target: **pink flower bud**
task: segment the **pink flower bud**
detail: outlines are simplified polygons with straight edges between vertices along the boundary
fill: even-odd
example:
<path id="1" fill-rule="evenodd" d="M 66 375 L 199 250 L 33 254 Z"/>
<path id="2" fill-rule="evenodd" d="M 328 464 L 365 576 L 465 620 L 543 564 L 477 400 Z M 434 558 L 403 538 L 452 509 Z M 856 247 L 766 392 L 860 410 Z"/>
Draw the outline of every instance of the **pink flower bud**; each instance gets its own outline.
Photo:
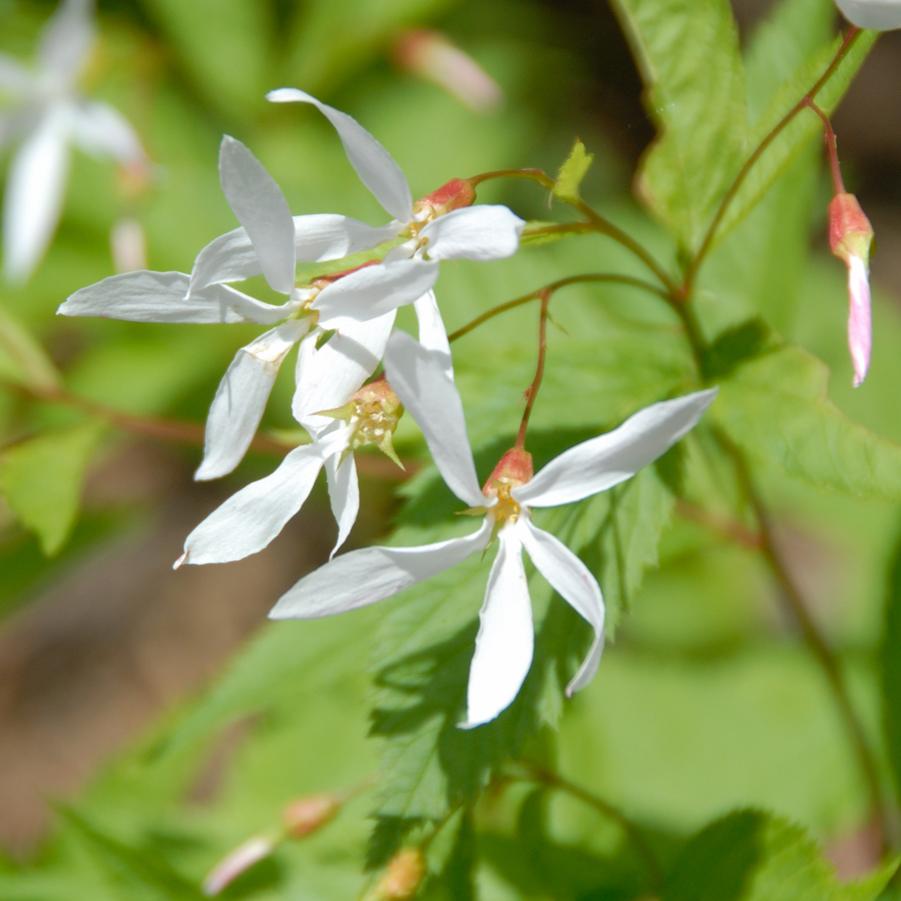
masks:
<path id="1" fill-rule="evenodd" d="M 531 479 L 534 473 L 531 454 L 521 448 L 512 448 L 503 455 L 483 486 L 483 493 L 489 496 L 496 496 L 504 487 L 508 491 L 512 488 L 526 483 Z"/>
<path id="2" fill-rule="evenodd" d="M 285 807 L 282 817 L 286 832 L 293 838 L 298 839 L 306 837 L 331 821 L 340 809 L 341 803 L 335 796 L 327 794 L 309 796 L 296 800 Z"/>
<path id="3" fill-rule="evenodd" d="M 414 209 L 417 214 L 426 214 L 426 218 L 430 220 L 455 210 L 470 206 L 476 201 L 476 192 L 471 182 L 467 179 L 454 178 L 424 197 L 415 202 Z"/>
<path id="4" fill-rule="evenodd" d="M 204 881 L 203 890 L 207 896 L 213 896 L 220 893 L 237 878 L 256 864 L 270 855 L 275 847 L 275 842 L 271 838 L 263 836 L 256 836 L 239 845 L 215 866 Z"/>
<path id="5" fill-rule="evenodd" d="M 385 872 L 376 887 L 374 897 L 378 901 L 403 901 L 413 898 L 425 875 L 426 871 L 425 862 L 421 851 L 416 848 L 405 848 L 398 852 L 390 861 Z"/>
<path id="6" fill-rule="evenodd" d="M 872 227 L 854 195 L 843 193 L 835 195 L 829 206 L 829 237 L 832 253 L 844 262 L 848 270 L 849 312 L 848 321 L 848 343 L 854 369 L 854 386 L 859 388 L 868 372 L 871 350 L 871 299 L 869 283 L 869 254 L 873 236 Z"/>

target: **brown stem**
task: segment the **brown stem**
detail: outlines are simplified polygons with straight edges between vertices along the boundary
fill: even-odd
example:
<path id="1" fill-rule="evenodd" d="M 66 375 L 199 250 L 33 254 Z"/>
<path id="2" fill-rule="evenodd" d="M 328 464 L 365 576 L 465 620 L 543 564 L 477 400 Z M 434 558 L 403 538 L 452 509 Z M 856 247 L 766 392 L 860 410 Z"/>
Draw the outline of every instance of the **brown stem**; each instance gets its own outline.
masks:
<path id="1" fill-rule="evenodd" d="M 525 441 L 528 425 L 535 400 L 542 383 L 545 366 L 547 343 L 546 337 L 549 302 L 552 294 L 546 289 L 540 293 L 541 304 L 539 322 L 539 337 L 538 354 L 535 375 L 530 385 L 526 391 L 526 406 L 522 417 L 514 448 L 521 449 L 525 448 Z"/>
<path id="2" fill-rule="evenodd" d="M 824 128 L 824 142 L 835 194 L 846 194 L 841 171 L 837 148 L 837 138 L 829 117 L 811 98 L 806 98 L 808 107 L 820 118 Z"/>
<path id="3" fill-rule="evenodd" d="M 761 550 L 762 542 L 760 535 L 740 522 L 721 515 L 678 498 L 676 502 L 676 513 L 683 518 L 699 525 L 711 532 L 749 550 Z"/>
<path id="4" fill-rule="evenodd" d="M 860 29 L 852 26 L 845 34 L 837 53 L 826 69 L 804 96 L 794 105 L 764 137 L 742 166 L 723 198 L 705 234 L 700 247 L 688 268 L 679 294 L 683 300 L 687 299 L 690 295 L 699 270 L 710 250 L 719 228 L 728 210 L 751 171 L 767 150 L 781 133 L 808 104 L 813 101 L 851 50 L 860 33 Z"/>

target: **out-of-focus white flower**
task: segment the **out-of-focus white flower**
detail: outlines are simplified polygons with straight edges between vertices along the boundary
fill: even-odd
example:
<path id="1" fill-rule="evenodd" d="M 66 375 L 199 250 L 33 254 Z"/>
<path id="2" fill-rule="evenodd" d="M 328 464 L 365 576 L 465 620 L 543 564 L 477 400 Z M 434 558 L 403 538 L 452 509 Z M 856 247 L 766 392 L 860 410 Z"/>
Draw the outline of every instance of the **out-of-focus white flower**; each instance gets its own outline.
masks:
<path id="1" fill-rule="evenodd" d="M 531 523 L 531 509 L 571 503 L 617 485 L 657 458 L 693 427 L 715 396 L 715 388 L 656 404 L 637 413 L 615 430 L 570 448 L 533 476 L 530 454 L 518 447 L 505 454 L 481 490 L 478 483 L 459 396 L 439 354 L 425 349 L 405 335 L 397 334 L 390 339 L 385 364 L 389 382 L 421 428 L 436 465 L 451 491 L 472 510 L 485 512 L 480 528 L 468 535 L 420 547 L 371 547 L 337 557 L 300 581 L 282 597 L 269 615 L 273 618 L 315 618 L 347 611 L 387 598 L 458 563 L 487 547 L 495 535 L 500 546 L 489 576 L 469 679 L 465 728 L 491 721 L 513 701 L 528 671 L 533 655 L 533 632 L 529 594 L 521 553 L 524 549 L 547 582 L 593 627 L 594 640 L 587 656 L 568 687 L 567 695 L 586 685 L 598 667 L 603 643 L 604 607 L 598 583 L 580 560 L 554 537 Z"/>
<path id="2" fill-rule="evenodd" d="M 226 136 L 220 151 L 220 176 L 225 196 L 242 226 L 211 243 L 199 254 L 192 274 L 142 271 L 114 276 L 74 293 L 57 310 L 61 315 L 89 315 L 137 321 L 198 323 L 221 322 L 254 322 L 272 327 L 238 352 L 217 389 L 207 421 L 203 460 L 194 477 L 204 480 L 226 475 L 240 462 L 255 433 L 282 362 L 298 342 L 314 342 L 313 348 L 299 356 L 298 381 L 302 391 L 294 398 L 298 418 L 344 403 L 378 366 L 399 305 L 413 302 L 432 287 L 438 271 L 419 259 L 376 264 L 316 279 L 307 286 L 295 287 L 296 260 L 318 261 L 343 257 L 369 241 L 377 230 L 339 215 L 292 217 L 281 191 L 253 154 L 239 141 Z M 281 305 L 266 304 L 224 283 L 243 279 L 262 273 L 273 290 L 287 297 Z M 334 402 L 321 405 L 322 394 L 311 393 L 308 403 L 302 392 L 324 380 L 328 381 Z M 318 341 L 326 341 L 321 353 L 313 353 Z"/>
<path id="3" fill-rule="evenodd" d="M 849 349 L 854 370 L 853 385 L 858 388 L 865 379 L 870 363 L 872 337 L 871 314 L 871 295 L 869 283 L 869 254 L 873 236 L 873 229 L 854 195 L 841 192 L 832 199 L 829 209 L 829 236 L 832 253 L 846 264 L 848 272 L 849 309 L 847 330 Z"/>
<path id="4" fill-rule="evenodd" d="M 43 30 L 33 70 L 4 55 L 0 55 L 0 93 L 12 98 L 11 106 L 0 113 L 0 147 L 15 140 L 21 144 L 10 166 L 5 194 L 3 216 L 4 273 L 10 281 L 25 282 L 43 254 L 58 222 L 68 167 L 69 144 L 74 144 L 93 156 L 111 158 L 125 165 L 147 166 L 144 152 L 134 130 L 116 110 L 104 103 L 87 100 L 77 93 L 77 78 L 86 61 L 95 36 L 89 0 L 64 0 Z"/>
<path id="5" fill-rule="evenodd" d="M 295 88 L 281 88 L 268 93 L 266 98 L 275 103 L 299 102 L 315 106 L 335 128 L 349 161 L 360 179 L 394 221 L 386 227 L 392 236 L 403 238 L 405 242 L 390 253 L 385 262 L 407 259 L 418 259 L 437 266 L 441 260 L 464 259 L 487 261 L 509 257 L 516 252 L 525 222 L 503 205 L 474 205 L 475 190 L 467 179 L 453 179 L 435 191 L 414 203 L 410 187 L 400 167 L 383 145 L 352 117 Z M 450 368 L 450 354 L 445 330 L 433 292 L 424 292 L 414 305 L 419 322 L 419 337 L 422 344 L 441 353 Z"/>
<path id="6" fill-rule="evenodd" d="M 880 30 L 890 30 L 901 28 L 901 0 L 836 0 L 837 5 L 842 13 L 850 22 L 859 27 Z"/>
<path id="7" fill-rule="evenodd" d="M 174 565 L 220 563 L 238 560 L 263 549 L 280 533 L 284 526 L 303 506 L 321 469 L 325 467 L 331 507 L 339 528 L 333 555 L 348 537 L 359 511 L 359 487 L 353 452 L 362 447 L 373 445 L 397 461 L 392 444 L 392 437 L 402 410 L 396 395 L 383 379 L 362 387 L 343 408 L 315 417 L 316 423 L 305 422 L 315 437 L 312 443 L 292 450 L 272 474 L 246 486 L 228 499 L 193 530 L 185 541 L 183 553 Z"/>
<path id="8" fill-rule="evenodd" d="M 203 882 L 203 893 L 210 897 L 220 894 L 234 881 L 258 863 L 271 855 L 277 846 L 277 842 L 274 838 L 266 836 L 257 836 L 249 839 L 234 849 L 212 869 Z"/>

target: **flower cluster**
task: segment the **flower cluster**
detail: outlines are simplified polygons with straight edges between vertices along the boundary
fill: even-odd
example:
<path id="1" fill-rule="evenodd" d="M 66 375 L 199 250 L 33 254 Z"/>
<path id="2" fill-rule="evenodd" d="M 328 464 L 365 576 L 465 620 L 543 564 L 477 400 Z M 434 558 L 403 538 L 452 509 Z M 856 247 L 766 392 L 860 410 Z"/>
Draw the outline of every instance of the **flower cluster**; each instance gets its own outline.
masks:
<path id="1" fill-rule="evenodd" d="M 211 402 L 198 480 L 220 477 L 235 469 L 253 439 L 281 364 L 297 345 L 293 415 L 311 439 L 290 452 L 274 472 L 238 491 L 191 532 L 176 565 L 234 561 L 265 548 L 304 503 L 323 468 L 338 532 L 332 560 L 287 591 L 270 614 L 275 618 L 312 618 L 343 612 L 386 598 L 497 543 L 498 551 L 489 575 L 469 683 L 466 728 L 492 720 L 513 701 L 531 664 L 533 631 L 523 550 L 556 591 L 590 624 L 594 637 L 588 656 L 568 687 L 571 693 L 586 684 L 597 668 L 603 643 L 604 606 L 597 580 L 571 551 L 532 522 L 531 510 L 574 502 L 622 482 L 663 453 L 696 423 L 716 393 L 708 390 L 655 404 L 635 414 L 616 430 L 573 447 L 533 475 L 531 457 L 521 442 L 504 455 L 482 489 L 479 485 L 455 383 L 449 343 L 433 287 L 444 259 L 496 260 L 515 254 L 524 222 L 504 206 L 477 205 L 472 182 L 456 178 L 415 203 L 403 172 L 384 147 L 354 119 L 299 90 L 286 88 L 268 94 L 270 102 L 313 104 L 335 128 L 353 169 L 392 219 L 376 227 L 334 213 L 293 216 L 282 191 L 249 149 L 232 137 L 223 138 L 218 166 L 224 195 L 241 226 L 215 239 L 198 254 L 191 273 L 140 271 L 112 277 L 76 292 L 58 310 L 65 315 L 96 315 L 136 321 L 195 323 L 255 322 L 269 329 L 236 353 Z M 354 526 L 360 501 L 354 453 L 370 444 L 396 460 L 391 437 L 405 408 L 419 425 L 438 468 L 451 490 L 482 522 L 470 535 L 416 548 L 371 547 L 334 557 Z M 363 264 L 297 284 L 296 263 L 336 261 L 364 250 L 371 257 Z M 263 302 L 236 285 L 258 274 L 285 300 L 280 305 Z M 419 340 L 393 329 L 397 308 L 410 304 L 418 316 Z M 385 375 L 373 375 L 383 360 Z"/>

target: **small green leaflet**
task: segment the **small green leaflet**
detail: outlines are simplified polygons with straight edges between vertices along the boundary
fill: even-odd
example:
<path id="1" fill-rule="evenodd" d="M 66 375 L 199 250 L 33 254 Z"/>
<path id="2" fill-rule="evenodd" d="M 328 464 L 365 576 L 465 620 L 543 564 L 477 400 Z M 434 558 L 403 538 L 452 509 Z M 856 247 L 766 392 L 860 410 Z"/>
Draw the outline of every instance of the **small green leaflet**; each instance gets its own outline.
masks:
<path id="1" fill-rule="evenodd" d="M 567 202 L 577 202 L 580 198 L 580 186 L 594 159 L 593 154 L 588 154 L 581 140 L 576 139 L 569 155 L 559 170 L 553 190 L 553 195 Z"/>

